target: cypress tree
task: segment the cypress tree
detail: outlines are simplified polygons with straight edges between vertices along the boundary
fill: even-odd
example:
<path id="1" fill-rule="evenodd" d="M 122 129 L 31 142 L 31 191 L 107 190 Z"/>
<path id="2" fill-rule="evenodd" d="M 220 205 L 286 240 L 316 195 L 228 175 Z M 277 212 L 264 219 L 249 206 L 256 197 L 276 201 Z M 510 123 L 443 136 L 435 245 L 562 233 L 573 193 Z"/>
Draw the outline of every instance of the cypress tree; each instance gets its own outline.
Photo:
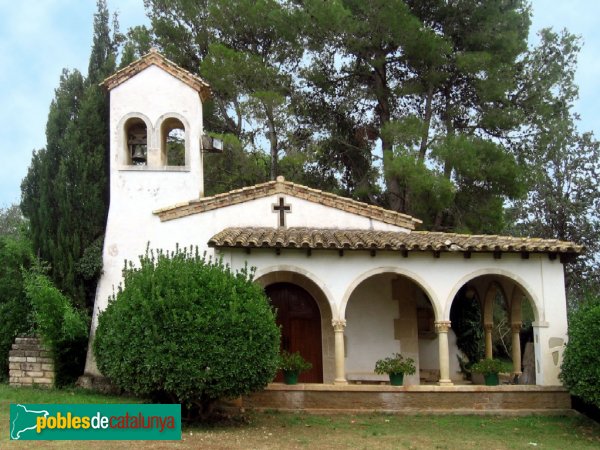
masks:
<path id="1" fill-rule="evenodd" d="M 108 96 L 98 84 L 114 71 L 117 49 L 116 28 L 111 32 L 109 12 L 105 0 L 98 0 L 96 13 L 94 17 L 94 34 L 87 79 L 76 70 L 71 72 L 64 70 L 49 112 L 46 130 L 47 143 L 46 148 L 34 153 L 29 171 L 22 184 L 22 210 L 30 220 L 33 244 L 38 256 L 50 263 L 51 269 L 50 275 L 58 288 L 70 297 L 78 307 L 92 306 L 96 282 L 101 270 L 101 247 L 108 208 L 108 152 L 109 148 L 108 119 Z"/>

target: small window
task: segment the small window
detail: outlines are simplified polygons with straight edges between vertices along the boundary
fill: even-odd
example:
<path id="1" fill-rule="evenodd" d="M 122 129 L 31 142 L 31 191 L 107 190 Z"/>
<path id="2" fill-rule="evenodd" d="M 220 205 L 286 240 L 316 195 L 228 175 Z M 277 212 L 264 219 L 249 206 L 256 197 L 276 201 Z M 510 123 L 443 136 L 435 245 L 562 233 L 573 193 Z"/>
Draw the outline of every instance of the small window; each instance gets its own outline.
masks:
<path id="1" fill-rule="evenodd" d="M 184 126 L 180 120 L 173 118 L 168 118 L 162 125 L 163 146 L 162 151 L 162 155 L 165 165 L 170 166 L 185 166 L 186 162 L 186 153 L 185 130 Z"/>
<path id="2" fill-rule="evenodd" d="M 127 164 L 141 166 L 147 165 L 147 128 L 145 122 L 137 118 L 135 119 L 130 119 L 126 125 L 127 153 Z"/>

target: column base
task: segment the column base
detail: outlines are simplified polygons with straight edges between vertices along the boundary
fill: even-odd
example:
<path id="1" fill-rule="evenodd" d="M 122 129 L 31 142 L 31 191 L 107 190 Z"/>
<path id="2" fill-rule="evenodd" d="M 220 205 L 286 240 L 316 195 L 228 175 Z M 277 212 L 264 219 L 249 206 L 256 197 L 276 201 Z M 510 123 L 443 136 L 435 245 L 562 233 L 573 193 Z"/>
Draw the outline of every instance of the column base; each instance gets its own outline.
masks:
<path id="1" fill-rule="evenodd" d="M 449 379 L 441 379 L 438 381 L 438 385 L 443 386 L 454 386 L 453 382 Z"/>
<path id="2" fill-rule="evenodd" d="M 335 385 L 348 385 L 348 381 L 346 379 L 342 378 L 336 378 L 333 383 Z"/>
<path id="3" fill-rule="evenodd" d="M 512 372 L 511 374 L 512 382 L 515 384 L 519 384 L 519 380 L 522 374 L 522 372 Z"/>

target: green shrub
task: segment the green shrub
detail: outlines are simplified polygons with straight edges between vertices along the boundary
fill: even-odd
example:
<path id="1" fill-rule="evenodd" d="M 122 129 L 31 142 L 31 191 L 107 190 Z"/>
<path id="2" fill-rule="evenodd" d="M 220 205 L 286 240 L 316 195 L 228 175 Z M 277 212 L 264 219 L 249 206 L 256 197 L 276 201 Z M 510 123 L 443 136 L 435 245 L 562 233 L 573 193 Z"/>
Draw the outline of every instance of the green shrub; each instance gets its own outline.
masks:
<path id="1" fill-rule="evenodd" d="M 75 382 L 78 376 L 82 374 L 85 363 L 88 333 L 88 325 L 87 316 L 72 305 L 69 299 L 58 290 L 47 276 L 40 272 L 37 267 L 25 274 L 25 291 L 33 309 L 33 318 L 35 331 L 51 351 L 55 367 L 55 385 L 62 386 Z"/>
<path id="2" fill-rule="evenodd" d="M 278 369 L 285 371 L 291 371 L 300 373 L 306 371 L 310 370 L 312 368 L 312 364 L 304 359 L 299 352 L 290 353 L 290 352 L 283 350 L 279 356 Z"/>
<path id="3" fill-rule="evenodd" d="M 399 353 L 394 353 L 391 357 L 387 357 L 376 362 L 375 369 L 375 373 L 380 374 L 399 374 L 401 373 L 411 375 L 416 372 L 415 361 L 411 358 L 406 358 Z"/>
<path id="4" fill-rule="evenodd" d="M 600 297 L 591 297 L 571 315 L 569 322 L 569 339 L 564 352 L 560 378 L 571 393 L 588 403 L 600 407 L 600 348 L 599 344 L 600 340 Z"/>
<path id="5" fill-rule="evenodd" d="M 502 360 L 496 359 L 491 359 L 487 358 L 480 361 L 476 363 L 471 366 L 471 371 L 474 373 L 480 373 L 484 375 L 497 374 L 501 373 L 506 371 L 506 364 Z"/>
<path id="6" fill-rule="evenodd" d="M 30 243 L 27 239 L 0 236 L 0 362 L 0 381 L 8 378 L 8 354 L 17 335 L 27 333 L 32 327 L 31 307 L 24 293 L 22 270 L 29 267 L 33 260 Z"/>
<path id="7" fill-rule="evenodd" d="M 124 284 L 110 300 L 107 309 L 100 315 L 94 343 L 94 351 L 100 371 L 119 387 L 136 395 L 149 396 L 160 401 L 180 402 L 187 409 L 188 417 L 199 415 L 204 418 L 209 415 L 216 400 L 222 398 L 232 398 L 262 389 L 273 379 L 277 368 L 280 335 L 272 309 L 261 287 L 251 282 L 251 276 L 246 271 L 234 272 L 220 262 L 210 262 L 196 252 L 178 249 L 174 252 L 151 252 L 140 258 L 140 265 L 136 269 L 130 263 L 124 272 Z"/>

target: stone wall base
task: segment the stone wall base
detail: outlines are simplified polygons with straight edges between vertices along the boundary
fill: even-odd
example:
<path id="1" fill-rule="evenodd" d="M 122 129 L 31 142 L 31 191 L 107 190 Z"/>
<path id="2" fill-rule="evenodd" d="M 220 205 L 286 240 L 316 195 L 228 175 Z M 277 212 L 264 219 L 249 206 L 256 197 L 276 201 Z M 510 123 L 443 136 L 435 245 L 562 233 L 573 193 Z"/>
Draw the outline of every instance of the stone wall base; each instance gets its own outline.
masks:
<path id="1" fill-rule="evenodd" d="M 84 374 L 78 378 L 76 385 L 81 388 L 95 391 L 100 392 L 107 394 L 121 394 L 121 391 L 117 387 L 110 383 L 109 379 L 103 376 L 92 375 L 88 374 Z"/>
<path id="2" fill-rule="evenodd" d="M 50 352 L 41 342 L 39 338 L 35 337 L 17 337 L 9 353 L 9 384 L 12 386 L 34 386 L 53 387 L 55 376 L 53 359 Z"/>
<path id="3" fill-rule="evenodd" d="M 570 394 L 563 387 L 523 386 L 499 386 L 495 387 L 481 386 L 418 386 L 400 387 L 369 385 L 349 385 L 345 386 L 325 385 L 302 385 L 290 386 L 273 383 L 263 391 L 243 398 L 243 407 L 253 409 L 300 410 L 319 412 L 370 412 L 452 414 L 563 414 L 572 412 Z"/>

